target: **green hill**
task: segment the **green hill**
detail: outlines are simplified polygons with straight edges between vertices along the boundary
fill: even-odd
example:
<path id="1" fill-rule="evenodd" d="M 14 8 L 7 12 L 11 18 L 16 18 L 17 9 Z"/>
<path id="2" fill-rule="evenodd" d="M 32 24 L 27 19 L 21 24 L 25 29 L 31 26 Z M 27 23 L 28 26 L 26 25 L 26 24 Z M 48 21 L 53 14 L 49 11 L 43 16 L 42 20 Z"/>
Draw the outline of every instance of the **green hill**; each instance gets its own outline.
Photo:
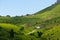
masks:
<path id="1" fill-rule="evenodd" d="M 51 29 L 46 32 L 42 35 L 42 38 L 48 40 L 60 40 L 60 25 L 56 26 L 55 26 Z"/>
<path id="2" fill-rule="evenodd" d="M 13 40 L 13 39 L 16 40 L 60 40 L 59 36 L 60 38 L 59 32 L 60 34 L 60 4 L 53 4 L 52 6 L 48 7 L 47 8 L 32 15 L 20 16 L 10 17 L 9 15 L 5 16 L 0 16 L 0 39 L 3 40 L 9 40 L 7 39 Z M 13 30 L 15 35 L 14 34 L 14 38 L 12 39 L 9 37 L 10 31 Z M 33 30 L 37 30 L 36 31 L 28 35 L 24 35 L 26 34 L 33 31 Z M 35 27 L 39 27 L 37 26 L 42 27 L 39 29 Z M 11 36 L 12 36 L 12 35 L 11 34 Z"/>
<path id="3" fill-rule="evenodd" d="M 41 12 L 37 12 L 35 15 L 29 16 L 25 16 L 28 18 L 39 18 L 41 20 L 36 24 L 39 24 L 41 26 L 43 23 L 44 27 L 42 29 L 38 30 L 38 31 L 43 33 L 41 37 L 40 36 L 41 39 L 39 40 L 60 40 L 59 36 L 60 37 L 59 35 L 60 31 L 59 32 L 60 28 L 59 29 L 60 25 L 59 27 L 60 23 L 60 4 L 55 4 L 57 5 L 51 6 L 54 8 L 50 9 L 47 9 L 50 8 L 52 7 L 48 7 L 46 10 L 44 8 L 45 12 L 39 13 Z M 36 34 L 37 36 L 37 33 Z"/>
<path id="4" fill-rule="evenodd" d="M 21 27 L 19 27 L 15 25 L 10 24 L 0 23 L 0 27 L 1 27 L 7 30 L 8 31 L 10 31 L 12 29 L 16 32 L 18 32 L 20 28 Z"/>

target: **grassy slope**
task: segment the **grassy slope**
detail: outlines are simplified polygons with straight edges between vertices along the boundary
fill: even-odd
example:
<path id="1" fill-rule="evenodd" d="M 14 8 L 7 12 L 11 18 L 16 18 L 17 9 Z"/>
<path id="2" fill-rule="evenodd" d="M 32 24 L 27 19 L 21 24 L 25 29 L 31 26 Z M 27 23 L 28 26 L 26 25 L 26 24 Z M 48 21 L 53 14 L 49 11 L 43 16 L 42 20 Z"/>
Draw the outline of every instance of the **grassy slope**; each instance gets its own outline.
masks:
<path id="1" fill-rule="evenodd" d="M 1 27 L 7 30 L 8 31 L 10 31 L 12 29 L 16 32 L 18 32 L 20 28 L 21 27 L 19 27 L 15 25 L 3 23 L 0 23 L 0 27 Z"/>
<path id="2" fill-rule="evenodd" d="M 44 34 L 41 36 L 47 40 L 50 40 L 48 39 L 53 40 L 60 40 L 60 25 L 59 25 L 57 26 L 56 26 L 44 33 Z"/>
<path id="3" fill-rule="evenodd" d="M 56 4 L 56 5 L 51 6 L 43 10 L 43 11 L 38 12 L 35 14 L 30 16 L 24 16 L 21 18 L 21 20 L 20 20 L 20 17 L 17 18 L 12 18 L 15 19 L 15 20 L 11 20 L 11 18 L 8 18 L 8 17 L 5 18 L 5 17 L 0 17 L 0 20 L 1 20 L 0 22 L 3 20 L 3 21 L 5 21 L 5 19 L 8 19 L 9 21 L 7 23 L 10 22 L 10 19 L 11 21 L 15 22 L 15 20 L 18 20 L 18 22 L 20 22 L 19 26 L 21 24 L 22 26 L 26 26 L 26 24 L 29 24 L 29 25 L 35 26 L 35 25 L 39 25 L 42 24 L 42 22 L 48 21 L 47 20 L 50 20 L 56 18 L 60 16 L 60 9 L 59 8 L 60 8 L 60 4 Z M 19 20 L 18 19 L 19 19 Z M 21 21 L 21 22 L 20 21 Z M 4 22 L 3 22 L 4 23 Z"/>
<path id="4" fill-rule="evenodd" d="M 60 33 L 60 4 L 58 4 L 53 7 L 53 9 L 49 10 L 47 9 L 48 11 L 44 12 L 40 14 L 40 12 L 38 12 L 35 15 L 32 15 L 32 16 L 26 16 L 27 18 L 40 18 L 40 21 L 42 21 L 41 24 L 44 24 L 47 27 L 47 29 L 42 29 L 38 31 L 43 31 L 43 35 L 42 35 L 42 38 L 45 38 L 43 40 L 46 39 L 46 40 L 60 40 L 60 36 L 59 33 Z M 50 29 L 48 29 L 49 27 L 52 27 Z M 48 30 L 47 29 L 48 29 Z M 46 30 L 46 31 L 45 31 Z"/>
<path id="5" fill-rule="evenodd" d="M 54 19 L 55 18 L 60 17 L 60 11 L 59 7 L 60 9 L 60 4 L 55 4 L 57 5 L 54 5 L 45 9 L 41 12 L 37 12 L 36 14 L 29 16 L 23 16 L 25 17 L 25 21 L 24 19 L 25 23 L 28 23 L 33 25 L 39 25 L 43 23 L 41 22 L 44 22 L 48 20 Z M 44 11 L 45 10 L 47 11 Z M 36 23 L 37 23 L 38 24 L 36 24 Z"/>
<path id="6" fill-rule="evenodd" d="M 46 26 L 47 27 L 53 27 L 47 30 L 48 31 L 43 30 L 43 32 L 44 32 L 42 36 L 43 40 L 60 40 L 60 4 L 59 4 L 55 6 L 52 10 L 45 12 L 44 13 L 38 16 L 36 15 L 38 18 L 40 16 L 41 20 L 42 18 L 44 22 L 43 22 Z M 40 31 L 41 31 L 41 30 L 40 29 Z"/>
<path id="7" fill-rule="evenodd" d="M 26 17 L 31 18 L 39 18 L 43 20 L 46 20 L 54 18 L 60 16 L 59 13 L 60 15 L 60 11 L 59 7 L 60 9 L 60 4 L 56 4 L 58 5 L 54 6 L 54 8 L 50 10 L 48 9 L 46 10 L 49 10 L 40 14 L 40 12 L 36 13 L 36 15 L 28 16 Z"/>
<path id="8" fill-rule="evenodd" d="M 43 12 L 38 12 L 35 14 L 30 16 L 24 16 L 25 19 L 23 20 L 23 24 L 19 25 L 25 27 L 25 30 L 24 30 L 26 33 L 33 30 L 32 26 L 28 28 L 28 27 L 25 27 L 26 26 L 26 22 L 27 24 L 30 24 L 34 26 L 34 25 L 41 25 L 41 24 L 44 24 L 46 27 L 53 27 L 54 28 L 48 29 L 48 31 L 44 32 L 45 30 L 43 30 L 44 33 L 43 33 L 42 38 L 48 38 L 51 37 L 54 38 L 54 39 L 58 37 L 59 38 L 60 36 L 59 36 L 59 33 L 60 33 L 60 25 L 59 25 L 60 24 L 60 4 L 58 4 L 51 7 L 50 7 L 51 9 L 49 9 L 49 7 L 46 9 L 46 11 Z M 15 31 L 19 31 L 19 27 L 16 26 L 14 25 L 11 25 L 11 24 L 4 24 L 4 23 L 0 23 L 0 26 L 6 29 L 9 30 L 9 29 L 14 29 Z M 54 33 L 54 37 L 51 36 L 51 34 L 53 35 L 53 33 Z M 36 24 L 36 22 L 39 22 Z M 58 32 L 55 31 L 58 30 Z M 54 32 L 56 32 L 55 34 Z M 54 8 L 52 9 L 52 8 Z M 4 19 L 4 18 L 3 18 Z M 34 25 L 33 24 L 34 24 Z M 58 25 L 59 25 L 59 26 Z M 31 28 L 32 28 L 32 29 Z M 39 30 L 40 31 L 40 30 Z M 53 31 L 54 30 L 54 31 Z"/>

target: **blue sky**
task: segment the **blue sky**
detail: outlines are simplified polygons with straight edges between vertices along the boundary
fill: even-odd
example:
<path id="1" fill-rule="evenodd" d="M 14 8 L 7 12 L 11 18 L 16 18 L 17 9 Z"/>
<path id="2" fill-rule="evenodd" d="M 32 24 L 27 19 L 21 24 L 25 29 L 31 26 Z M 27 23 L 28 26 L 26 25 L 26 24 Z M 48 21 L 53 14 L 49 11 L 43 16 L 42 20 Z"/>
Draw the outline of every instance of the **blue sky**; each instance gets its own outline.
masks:
<path id="1" fill-rule="evenodd" d="M 19 16 L 28 14 L 32 14 L 37 12 L 53 4 L 57 1 L 55 0 L 0 0 L 0 15 L 4 16 L 8 15 L 13 16 Z"/>

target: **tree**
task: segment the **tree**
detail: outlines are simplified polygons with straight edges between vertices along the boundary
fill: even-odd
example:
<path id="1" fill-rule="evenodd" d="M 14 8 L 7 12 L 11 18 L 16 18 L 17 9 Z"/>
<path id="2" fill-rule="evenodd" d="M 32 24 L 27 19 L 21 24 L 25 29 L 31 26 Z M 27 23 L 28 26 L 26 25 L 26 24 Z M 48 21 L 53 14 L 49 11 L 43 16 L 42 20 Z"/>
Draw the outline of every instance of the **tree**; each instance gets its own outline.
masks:
<path id="1" fill-rule="evenodd" d="M 19 30 L 23 31 L 24 29 L 24 27 L 20 27 L 22 28 Z"/>
<path id="2" fill-rule="evenodd" d="M 5 16 L 8 17 L 10 17 L 10 15 Z"/>
<path id="3" fill-rule="evenodd" d="M 2 27 L 0 27 L 0 32 L 2 29 Z"/>
<path id="4" fill-rule="evenodd" d="M 1 14 L 0 17 L 2 17 Z"/>
<path id="5" fill-rule="evenodd" d="M 32 36 L 34 36 L 34 33 L 29 34 Z"/>
<path id="6" fill-rule="evenodd" d="M 26 16 L 29 16 L 31 14 L 26 14 Z"/>
<path id="7" fill-rule="evenodd" d="M 40 32 L 38 32 L 37 31 L 38 37 L 42 37 L 40 36 L 44 33 Z"/>
<path id="8" fill-rule="evenodd" d="M 21 27 L 20 30 L 20 34 L 23 35 L 24 35 L 24 31 L 23 33 L 24 29 L 24 27 Z"/>
<path id="9" fill-rule="evenodd" d="M 10 38 L 14 38 L 14 33 L 15 33 L 13 29 L 11 29 L 9 33 L 10 33 Z"/>

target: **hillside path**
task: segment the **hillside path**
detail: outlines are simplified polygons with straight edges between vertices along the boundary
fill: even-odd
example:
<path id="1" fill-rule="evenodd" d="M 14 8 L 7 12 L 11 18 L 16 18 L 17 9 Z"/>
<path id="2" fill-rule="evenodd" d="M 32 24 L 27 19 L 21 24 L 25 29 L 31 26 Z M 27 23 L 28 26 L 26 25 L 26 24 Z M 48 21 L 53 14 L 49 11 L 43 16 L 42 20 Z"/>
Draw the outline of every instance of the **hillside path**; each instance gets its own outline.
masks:
<path id="1" fill-rule="evenodd" d="M 30 32 L 25 35 L 28 35 L 35 32 L 39 29 L 41 28 L 39 27 L 37 27 L 37 28 Z"/>

